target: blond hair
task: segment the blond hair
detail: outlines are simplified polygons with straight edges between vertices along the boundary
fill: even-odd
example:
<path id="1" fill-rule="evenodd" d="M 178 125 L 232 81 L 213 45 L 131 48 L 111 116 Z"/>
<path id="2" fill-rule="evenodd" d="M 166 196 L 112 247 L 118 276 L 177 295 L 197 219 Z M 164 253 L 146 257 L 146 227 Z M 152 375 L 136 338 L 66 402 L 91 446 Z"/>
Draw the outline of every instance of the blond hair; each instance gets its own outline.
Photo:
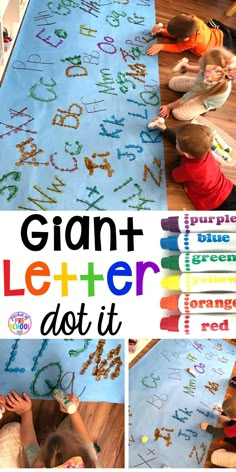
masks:
<path id="1" fill-rule="evenodd" d="M 21 449 L 18 464 L 19 467 L 24 468 L 35 467 L 42 464 L 47 468 L 52 468 L 61 465 L 72 457 L 80 456 L 82 459 L 86 468 L 94 468 L 95 465 L 89 453 L 87 445 L 82 441 L 77 433 L 68 429 L 60 432 L 53 432 L 49 433 L 44 441 L 40 446 L 40 450 L 33 464 L 30 467 L 24 448 Z"/>
<path id="2" fill-rule="evenodd" d="M 213 48 L 206 51 L 199 60 L 199 64 L 202 72 L 204 74 L 207 65 L 212 65 L 219 66 L 223 68 L 226 66 L 229 61 L 234 55 L 232 52 L 223 47 L 221 48 Z M 208 87 L 207 89 L 199 92 L 194 92 L 193 95 L 184 103 L 188 103 L 201 100 L 202 102 L 206 99 L 211 96 L 216 96 L 222 94 L 227 90 L 229 80 L 226 76 L 221 82 Z"/>
<path id="3" fill-rule="evenodd" d="M 181 151 L 187 153 L 192 157 L 197 158 L 201 157 L 211 148 L 213 140 L 213 136 L 212 132 L 206 125 L 193 124 L 190 123 L 176 128 L 176 135 L 177 143 Z"/>
<path id="4" fill-rule="evenodd" d="M 223 402 L 222 407 L 223 411 L 227 414 L 226 415 L 233 419 L 235 419 L 236 417 L 236 397 L 229 397 Z"/>
<path id="5" fill-rule="evenodd" d="M 52 432 L 47 436 L 45 441 L 41 447 L 38 459 L 44 463 L 47 468 L 55 467 L 61 465 L 66 461 L 72 457 L 81 456 L 86 468 L 93 468 L 94 466 L 85 444 L 81 440 L 78 434 L 74 432 L 67 429 L 66 431 L 56 432 Z"/>

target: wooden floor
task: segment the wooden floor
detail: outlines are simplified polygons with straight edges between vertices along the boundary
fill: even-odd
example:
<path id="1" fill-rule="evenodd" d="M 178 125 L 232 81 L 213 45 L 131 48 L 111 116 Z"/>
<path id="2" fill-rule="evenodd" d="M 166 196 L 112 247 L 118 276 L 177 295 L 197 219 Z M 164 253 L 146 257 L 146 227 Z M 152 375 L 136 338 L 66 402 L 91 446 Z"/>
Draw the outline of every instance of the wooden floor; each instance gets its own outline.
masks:
<path id="1" fill-rule="evenodd" d="M 195 14 L 206 22 L 211 18 L 217 19 L 223 23 L 236 29 L 236 16 L 228 17 L 223 14 L 232 3 L 232 0 L 155 0 L 156 4 L 156 22 L 160 21 L 165 24 L 169 19 L 178 14 L 184 13 L 187 14 Z M 174 182 L 169 175 L 169 168 L 175 159 L 176 155 L 175 147 L 166 142 L 164 143 L 165 154 L 167 185 L 168 210 L 180 210 L 185 209 L 190 210 L 194 208 L 185 193 L 181 185 Z M 179 98 L 181 94 L 170 90 L 167 85 L 170 75 L 170 71 L 174 64 L 182 57 L 188 57 L 192 63 L 197 63 L 198 58 L 191 53 L 185 52 L 180 54 L 174 53 L 160 52 L 158 55 L 160 78 L 160 84 L 161 103 L 166 104 Z M 228 100 L 224 106 L 217 111 L 208 112 L 205 117 L 217 125 L 236 140 L 236 85 L 233 85 L 233 90 Z M 176 121 L 172 116 L 167 121 L 168 126 L 175 128 L 185 122 Z M 232 173 L 232 180 L 236 183 L 236 171 L 227 173 L 228 178 Z M 153 56 L 153 60 L 157 60 L 157 56 Z"/>
<path id="2" fill-rule="evenodd" d="M 235 447 L 229 443 L 225 441 L 221 441 L 220 445 L 219 443 L 219 439 L 212 439 L 210 447 L 208 451 L 207 457 L 204 468 L 217 468 L 211 463 L 210 458 L 213 451 L 217 449 L 224 448 L 229 451 L 232 451 L 236 453 Z M 130 362 L 129 367 L 130 368 L 131 368 L 160 340 L 156 339 L 152 339 L 146 347 Z M 235 388 L 230 385 L 228 385 L 225 397 L 226 398 L 230 396 L 235 396 Z M 234 368 L 230 377 L 236 376 L 236 364 L 235 362 Z M 236 339 L 232 340 L 224 340 L 235 346 L 236 344 Z M 220 426 L 218 424 L 218 422 L 216 426 Z"/>
<path id="3" fill-rule="evenodd" d="M 101 449 L 98 456 L 103 468 L 120 468 L 124 467 L 124 404 L 81 402 L 80 407 L 81 415 L 91 435 L 93 442 L 97 443 Z M 65 415 L 59 411 L 57 402 L 46 400 L 33 400 L 33 405 L 34 423 L 39 443 L 48 433 L 56 428 Z M 0 423 L 1 427 L 2 425 L 11 421 L 19 421 L 17 415 L 5 411 L 3 418 Z"/>

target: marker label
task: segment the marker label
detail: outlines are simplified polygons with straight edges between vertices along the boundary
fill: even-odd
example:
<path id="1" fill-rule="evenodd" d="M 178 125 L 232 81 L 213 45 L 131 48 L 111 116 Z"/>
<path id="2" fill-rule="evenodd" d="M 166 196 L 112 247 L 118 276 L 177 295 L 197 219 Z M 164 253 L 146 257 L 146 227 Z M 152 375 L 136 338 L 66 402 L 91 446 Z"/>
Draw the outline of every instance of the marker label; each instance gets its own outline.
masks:
<path id="1" fill-rule="evenodd" d="M 218 313 L 227 312 L 236 313 L 236 293 L 235 292 L 231 293 L 212 293 L 208 294 L 196 293 L 193 294 L 189 293 L 185 293 L 178 295 L 172 295 L 168 297 L 162 297 L 160 303 L 162 308 L 173 311 L 177 310 L 181 313 L 191 314 L 192 313 Z"/>
<path id="2" fill-rule="evenodd" d="M 179 216 L 175 216 L 166 218 L 161 220 L 161 225 L 164 230 L 172 232 L 187 232 L 185 233 L 194 232 L 212 232 L 220 232 L 224 231 L 229 232 L 236 232 L 236 214 L 223 214 L 205 215 L 205 211 L 203 216 L 199 215 L 195 216 L 191 216 L 191 212 Z"/>
<path id="3" fill-rule="evenodd" d="M 194 252 L 223 252 L 236 251 L 236 233 L 181 233 L 176 236 L 170 236 L 166 238 L 162 238 L 160 242 L 162 249 L 173 250 L 171 251 Z"/>
<path id="4" fill-rule="evenodd" d="M 180 290 L 183 292 L 189 292 L 193 293 L 198 292 L 236 292 L 236 273 L 224 273 L 220 274 L 216 273 L 209 273 L 205 274 L 197 273 L 182 273 L 184 274 L 173 275 L 166 277 L 162 278 L 161 283 L 162 287 L 171 290 Z"/>
<path id="5" fill-rule="evenodd" d="M 226 315 L 222 313 L 214 316 L 197 314 L 197 316 L 193 315 L 174 315 L 167 317 L 162 318 L 160 322 L 160 329 L 170 331 L 168 332 L 179 333 L 181 337 L 182 335 L 190 337 L 201 337 L 203 333 L 207 335 L 211 335 L 215 338 L 221 338 L 226 335 L 228 337 L 234 333 L 236 328 L 236 316 L 232 315 Z"/>
<path id="6" fill-rule="evenodd" d="M 212 252 L 207 254 L 203 253 L 196 253 L 188 252 L 186 253 L 182 253 L 179 255 L 174 255 L 167 257 L 161 258 L 161 263 L 162 267 L 171 270 L 179 270 L 182 272 L 220 272 L 224 271 L 231 272 L 236 272 L 236 253 L 214 253 Z"/>

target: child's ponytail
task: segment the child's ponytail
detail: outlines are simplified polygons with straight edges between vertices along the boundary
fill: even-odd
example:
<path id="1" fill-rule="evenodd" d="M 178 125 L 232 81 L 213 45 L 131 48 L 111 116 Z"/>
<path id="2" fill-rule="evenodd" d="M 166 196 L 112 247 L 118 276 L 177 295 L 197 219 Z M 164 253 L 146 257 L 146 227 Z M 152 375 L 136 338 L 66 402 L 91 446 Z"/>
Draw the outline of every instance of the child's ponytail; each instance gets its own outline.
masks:
<path id="1" fill-rule="evenodd" d="M 202 72 L 204 76 L 204 82 L 206 85 L 206 89 L 200 92 L 194 91 L 193 95 L 187 100 L 188 103 L 198 101 L 200 100 L 203 101 L 211 96 L 215 96 L 225 93 L 229 85 L 229 80 L 236 80 L 236 56 L 234 56 L 232 52 L 223 47 L 221 48 L 213 48 L 206 51 L 200 59 L 199 62 Z"/>
<path id="2" fill-rule="evenodd" d="M 81 457 L 86 468 L 93 468 L 94 464 L 92 459 L 88 451 L 87 445 L 82 442 L 79 436 L 75 431 L 65 430 L 60 432 L 53 432 L 48 435 L 45 441 L 41 447 L 39 455 L 35 462 L 35 464 L 42 462 L 45 466 L 47 468 L 57 467 L 61 465 L 71 458 L 73 457 L 80 456 Z"/>

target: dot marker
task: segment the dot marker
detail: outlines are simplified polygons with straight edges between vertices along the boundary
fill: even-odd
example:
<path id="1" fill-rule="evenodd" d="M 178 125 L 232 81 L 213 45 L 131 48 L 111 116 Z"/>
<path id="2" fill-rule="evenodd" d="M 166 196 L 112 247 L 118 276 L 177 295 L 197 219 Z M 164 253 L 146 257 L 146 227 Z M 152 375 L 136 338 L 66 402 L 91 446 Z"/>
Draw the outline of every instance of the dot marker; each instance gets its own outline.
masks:
<path id="1" fill-rule="evenodd" d="M 196 373 L 190 368 L 185 369 L 188 370 L 186 371 L 192 375 L 192 376 L 197 377 L 197 373 Z"/>
<path id="2" fill-rule="evenodd" d="M 148 124 L 148 128 L 152 128 L 156 126 L 158 124 L 163 124 L 165 123 L 165 119 L 161 117 L 158 117 L 156 120 L 152 121 Z"/>
<path id="3" fill-rule="evenodd" d="M 141 437 L 141 441 L 143 444 L 147 442 L 148 442 L 148 437 L 144 435 L 144 436 Z"/>

